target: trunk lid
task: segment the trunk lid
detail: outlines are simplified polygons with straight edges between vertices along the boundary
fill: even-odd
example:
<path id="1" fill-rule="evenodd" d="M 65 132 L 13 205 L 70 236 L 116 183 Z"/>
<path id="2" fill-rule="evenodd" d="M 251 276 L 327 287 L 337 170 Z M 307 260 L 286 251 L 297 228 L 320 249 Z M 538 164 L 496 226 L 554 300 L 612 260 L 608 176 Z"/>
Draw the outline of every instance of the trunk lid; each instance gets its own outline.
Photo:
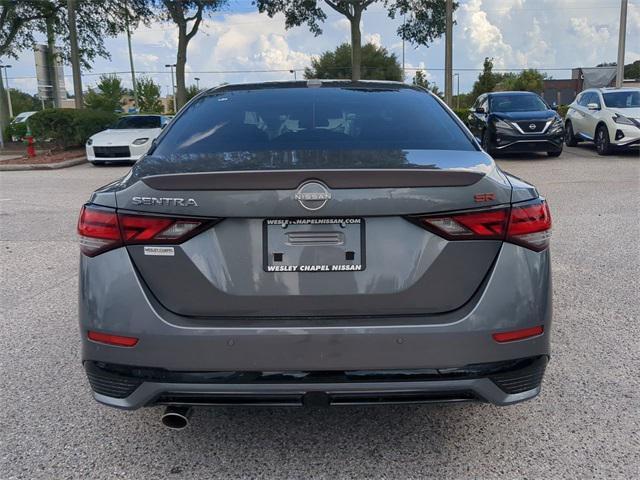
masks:
<path id="1" fill-rule="evenodd" d="M 212 228 L 175 247 L 173 255 L 150 255 L 141 244 L 126 247 L 139 273 L 155 297 L 169 310 L 182 315 L 206 317 L 276 317 L 410 315 L 451 311 L 464 305 L 482 284 L 503 242 L 492 240 L 448 241 L 408 221 L 405 216 L 491 207 L 511 203 L 511 186 L 487 154 L 475 151 L 404 151 L 384 152 L 304 152 L 221 154 L 214 160 L 180 159 L 170 162 L 150 157 L 137 164 L 116 189 L 116 200 L 119 211 L 191 217 L 212 217 L 224 219 Z M 253 166 L 267 164 L 271 169 L 256 171 Z"/>

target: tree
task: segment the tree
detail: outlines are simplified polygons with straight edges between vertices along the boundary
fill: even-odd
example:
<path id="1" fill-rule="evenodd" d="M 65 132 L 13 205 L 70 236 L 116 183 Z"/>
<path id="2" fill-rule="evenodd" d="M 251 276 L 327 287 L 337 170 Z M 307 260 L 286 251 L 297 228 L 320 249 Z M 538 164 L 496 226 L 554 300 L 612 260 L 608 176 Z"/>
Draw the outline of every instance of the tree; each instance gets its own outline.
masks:
<path id="1" fill-rule="evenodd" d="M 413 85 L 419 86 L 425 89 L 430 91 L 434 94 L 442 98 L 443 98 L 443 93 L 439 90 L 438 86 L 434 83 L 429 82 L 423 70 L 417 70 L 414 77 L 412 81 Z"/>
<path id="2" fill-rule="evenodd" d="M 67 0 L 0 0 L 0 57 L 18 58 L 19 53 L 26 49 L 32 49 L 38 38 L 45 34 L 50 42 L 55 42 L 56 37 L 62 39 L 60 56 L 65 60 L 70 59 L 69 30 Z M 110 58 L 110 53 L 107 49 L 104 42 L 106 38 L 116 36 L 127 28 L 124 11 L 128 11 L 129 23 L 135 26 L 139 21 L 147 21 L 153 17 L 149 0 L 118 0 L 96 1 L 83 0 L 76 2 L 76 19 L 78 26 L 78 40 L 81 65 L 88 70 L 96 57 Z M 5 125 L 8 119 L 6 93 L 0 80 L 0 126 Z"/>
<path id="3" fill-rule="evenodd" d="M 479 76 L 476 82 L 473 84 L 472 95 L 475 99 L 482 94 L 493 91 L 498 83 L 499 83 L 505 75 L 493 73 L 493 58 L 485 57 L 483 65 L 483 71 Z"/>
<path id="4" fill-rule="evenodd" d="M 140 112 L 153 113 L 162 113 L 164 109 L 161 100 L 161 87 L 150 78 L 146 77 L 139 77 L 136 82 L 138 103 L 137 107 Z"/>
<path id="5" fill-rule="evenodd" d="M 34 111 L 41 110 L 41 103 L 37 96 L 29 94 L 13 88 L 11 88 L 10 92 L 13 115 L 16 116 L 23 112 L 30 111 Z"/>
<path id="6" fill-rule="evenodd" d="M 253 0 L 259 11 L 272 17 L 279 13 L 284 14 L 286 29 L 306 24 L 316 36 L 322 34 L 321 24 L 327 19 L 327 14 L 320 4 L 333 10 L 344 16 L 350 22 L 351 40 L 351 77 L 354 82 L 361 79 L 362 50 L 360 25 L 363 13 L 374 3 L 382 3 L 387 11 L 388 16 L 393 20 L 398 16 L 407 16 L 406 21 L 398 28 L 397 33 L 401 38 L 414 44 L 426 46 L 445 32 L 445 22 L 446 4 L 444 0 L 422 0 L 418 2 L 414 0 L 324 0 L 320 1 L 310 0 Z M 456 2 L 454 8 L 458 7 Z"/>
<path id="7" fill-rule="evenodd" d="M 201 92 L 201 91 L 197 86 L 192 84 L 186 88 L 186 100 L 187 102 Z"/>
<path id="8" fill-rule="evenodd" d="M 159 8 L 158 18 L 163 21 L 174 23 L 178 29 L 178 46 L 175 71 L 176 77 L 176 99 L 177 109 L 180 109 L 186 102 L 187 98 L 185 76 L 185 67 L 187 59 L 187 48 L 190 41 L 197 33 L 203 19 L 206 14 L 210 14 L 218 10 L 227 3 L 227 0 L 154 0 L 150 2 Z"/>
<path id="9" fill-rule="evenodd" d="M 511 91 L 528 91 L 538 93 L 542 93 L 544 89 L 544 81 L 547 77 L 547 74 L 542 73 L 535 69 L 526 69 L 517 74 L 513 73 L 508 73 L 503 75 L 502 78 L 495 88 L 496 90 Z"/>
<path id="10" fill-rule="evenodd" d="M 109 112 L 114 112 L 120 110 L 122 105 L 122 98 L 127 92 L 123 87 L 120 78 L 115 75 L 102 75 L 99 82 L 96 87 L 96 90 L 90 88 L 85 97 L 85 103 L 89 109 L 98 110 Z"/>
<path id="11" fill-rule="evenodd" d="M 311 59 L 311 67 L 305 68 L 304 74 L 305 78 L 329 79 L 333 78 L 346 79 L 351 78 L 351 46 L 347 43 L 343 43 L 334 50 L 325 52 L 319 57 Z M 362 48 L 362 78 L 369 79 L 403 81 L 402 69 L 395 54 L 390 54 L 385 48 L 369 43 Z"/>

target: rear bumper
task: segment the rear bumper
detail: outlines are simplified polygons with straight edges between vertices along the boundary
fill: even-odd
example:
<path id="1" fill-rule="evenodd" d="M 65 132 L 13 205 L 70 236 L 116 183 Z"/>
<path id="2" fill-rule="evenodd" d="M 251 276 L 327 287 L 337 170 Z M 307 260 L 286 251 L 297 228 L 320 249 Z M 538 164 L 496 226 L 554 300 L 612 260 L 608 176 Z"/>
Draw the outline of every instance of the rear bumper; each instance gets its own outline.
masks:
<path id="1" fill-rule="evenodd" d="M 85 368 L 96 399 L 100 402 L 117 408 L 132 409 L 144 406 L 163 405 L 220 406 L 237 405 L 270 406 L 318 406 L 417 403 L 441 403 L 467 401 L 482 401 L 500 405 L 507 405 L 534 398 L 539 392 L 548 357 L 541 356 L 532 358 L 475 365 L 454 369 L 445 369 L 309 372 L 179 372 L 109 365 L 86 361 Z"/>
<path id="2" fill-rule="evenodd" d="M 461 368 L 468 366 L 550 355 L 549 340 L 552 312 L 549 250 L 538 253 L 512 244 L 504 244 L 492 269 L 478 291 L 461 309 L 448 313 L 435 315 L 335 318 L 204 318 L 177 316 L 160 305 L 139 278 L 125 249 L 117 249 L 93 258 L 81 256 L 79 311 L 83 361 L 158 369 L 171 372 L 322 372 L 411 370 Z M 536 390 L 511 399 L 488 379 L 449 379 L 411 387 L 423 392 L 437 392 L 441 389 L 473 391 L 481 399 L 499 404 L 506 404 L 535 396 Z M 167 390 L 166 382 L 152 380 L 143 384 L 128 399 L 112 399 L 100 394 L 95 397 L 103 403 L 124 408 L 136 408 L 145 405 L 160 392 Z M 131 348 L 104 345 L 86 339 L 89 330 L 139 338 L 138 344 Z M 497 344 L 490 335 L 498 331 L 509 331 L 544 325 L 544 334 L 524 340 Z M 212 393 L 211 386 L 186 383 L 179 391 Z M 393 391 L 395 382 L 385 382 L 375 387 Z M 334 392 L 330 384 L 323 391 Z M 239 387 L 251 391 L 252 386 Z M 222 392 L 215 386 L 213 393 Z"/>

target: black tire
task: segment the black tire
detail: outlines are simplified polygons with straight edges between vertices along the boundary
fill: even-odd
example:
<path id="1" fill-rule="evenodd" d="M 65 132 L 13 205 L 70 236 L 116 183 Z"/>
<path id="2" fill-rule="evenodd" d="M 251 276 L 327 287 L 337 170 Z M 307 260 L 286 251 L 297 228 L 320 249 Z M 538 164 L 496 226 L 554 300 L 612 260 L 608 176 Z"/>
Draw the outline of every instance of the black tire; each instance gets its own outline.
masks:
<path id="1" fill-rule="evenodd" d="M 547 153 L 548 157 L 554 158 L 559 157 L 562 153 L 562 147 L 560 150 L 552 151 L 548 151 Z"/>
<path id="2" fill-rule="evenodd" d="M 607 127 L 601 124 L 596 130 L 595 140 L 596 149 L 598 154 L 604 156 L 612 154 L 612 148 Z"/>
<path id="3" fill-rule="evenodd" d="M 574 134 L 571 122 L 567 121 L 565 125 L 565 144 L 569 147 L 575 147 L 578 143 L 578 141 Z"/>
<path id="4" fill-rule="evenodd" d="M 488 129 L 485 129 L 483 132 L 481 145 L 485 152 L 489 154 L 489 155 L 493 155 L 494 151 L 490 136 L 490 133 Z"/>

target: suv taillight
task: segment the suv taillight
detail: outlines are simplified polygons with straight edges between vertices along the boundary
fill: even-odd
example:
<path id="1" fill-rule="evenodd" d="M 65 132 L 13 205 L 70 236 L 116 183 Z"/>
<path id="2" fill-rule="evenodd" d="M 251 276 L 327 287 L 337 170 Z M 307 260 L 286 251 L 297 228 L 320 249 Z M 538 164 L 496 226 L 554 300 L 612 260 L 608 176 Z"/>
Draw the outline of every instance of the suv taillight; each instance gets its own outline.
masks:
<path id="1" fill-rule="evenodd" d="M 536 251 L 541 251 L 548 247 L 551 235 L 551 217 L 547 203 L 540 199 L 534 202 L 509 207 L 441 215 L 412 217 L 411 220 L 426 229 L 449 240 L 472 240 L 485 239 L 502 240 L 521 245 Z"/>
<path id="2" fill-rule="evenodd" d="M 216 223 L 220 219 L 200 219 L 132 214 L 119 212 L 114 209 L 89 205 L 84 205 L 81 210 L 77 228 L 79 236 L 80 250 L 87 256 L 95 256 L 101 253 L 124 245 L 143 244 L 175 244 L 183 242 Z"/>

